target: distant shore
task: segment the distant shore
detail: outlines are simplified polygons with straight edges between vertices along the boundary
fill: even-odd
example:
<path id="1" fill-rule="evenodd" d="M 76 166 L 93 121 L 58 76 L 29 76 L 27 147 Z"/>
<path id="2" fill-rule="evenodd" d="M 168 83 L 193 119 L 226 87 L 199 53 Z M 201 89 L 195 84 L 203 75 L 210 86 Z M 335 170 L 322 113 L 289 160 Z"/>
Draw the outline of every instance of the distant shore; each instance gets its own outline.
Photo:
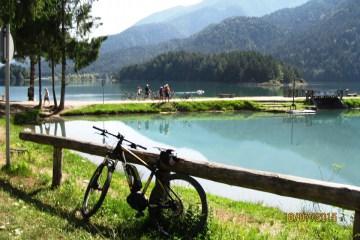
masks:
<path id="1" fill-rule="evenodd" d="M 176 98 L 172 99 L 168 102 L 157 100 L 116 100 L 101 102 L 103 101 L 66 101 L 65 109 L 59 114 L 63 116 L 78 115 L 99 115 L 103 114 L 148 113 L 173 112 L 223 112 L 247 110 L 251 111 L 268 112 L 283 113 L 289 110 L 293 100 L 291 97 L 273 96 L 257 96 L 255 97 L 250 96 L 246 97 L 238 97 L 228 98 L 210 97 L 183 99 Z M 14 101 L 10 103 L 14 109 L 31 108 L 37 106 L 39 102 L 27 101 Z M 360 97 L 344 97 L 343 102 L 347 105 L 348 109 L 360 109 Z M 312 106 L 305 104 L 305 97 L 295 97 L 296 109 L 305 109 Z M 4 109 L 4 102 L 0 100 L 0 110 Z"/>
<path id="2" fill-rule="evenodd" d="M 67 103 L 67 108 L 60 114 L 64 116 L 77 115 L 90 115 L 113 114 L 140 113 L 182 112 L 221 112 L 240 111 L 244 110 L 248 111 L 279 112 L 286 112 L 292 103 L 292 98 L 288 98 L 279 96 L 269 97 L 264 96 L 262 97 L 245 97 L 223 98 L 203 98 L 181 99 L 171 99 L 169 102 L 157 100 L 146 100 L 114 101 L 108 101 L 104 103 L 98 101 L 90 102 L 83 102 L 73 101 Z M 303 103 L 304 103 L 305 98 L 296 98 L 295 100 L 299 109 L 305 108 Z"/>

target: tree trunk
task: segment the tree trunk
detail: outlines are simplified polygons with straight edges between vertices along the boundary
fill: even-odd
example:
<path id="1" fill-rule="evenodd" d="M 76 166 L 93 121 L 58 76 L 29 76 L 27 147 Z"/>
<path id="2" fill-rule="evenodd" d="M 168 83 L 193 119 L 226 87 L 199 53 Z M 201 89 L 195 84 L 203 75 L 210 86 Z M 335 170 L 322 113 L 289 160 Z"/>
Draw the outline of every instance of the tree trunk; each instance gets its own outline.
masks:
<path id="1" fill-rule="evenodd" d="M 52 90 L 53 94 L 54 108 L 57 108 L 57 102 L 55 88 L 55 66 L 54 59 L 51 59 L 51 63 L 52 79 Z"/>
<path id="2" fill-rule="evenodd" d="M 39 108 L 43 107 L 42 106 L 42 86 L 41 71 L 41 56 L 39 56 L 38 59 L 38 70 L 39 86 Z"/>
<path id="3" fill-rule="evenodd" d="M 30 56 L 30 85 L 28 89 L 28 100 L 30 101 L 34 101 L 34 90 L 35 74 L 35 60 L 33 56 Z"/>
<path id="4" fill-rule="evenodd" d="M 65 41 L 66 41 L 65 21 L 65 0 L 62 0 L 61 5 L 62 3 L 61 16 L 61 22 L 62 42 L 62 61 L 61 66 L 62 64 L 61 79 L 61 91 L 60 104 L 58 108 L 58 111 L 60 111 L 64 109 L 65 103 L 65 84 L 66 64 L 66 45 Z"/>

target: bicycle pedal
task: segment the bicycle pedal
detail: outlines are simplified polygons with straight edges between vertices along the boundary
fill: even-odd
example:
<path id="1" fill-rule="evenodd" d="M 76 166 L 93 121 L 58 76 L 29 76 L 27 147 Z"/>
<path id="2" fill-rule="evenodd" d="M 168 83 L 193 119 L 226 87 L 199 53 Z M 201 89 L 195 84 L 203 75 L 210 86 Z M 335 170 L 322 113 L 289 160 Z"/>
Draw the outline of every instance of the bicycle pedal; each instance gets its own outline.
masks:
<path id="1" fill-rule="evenodd" d="M 137 218 L 143 217 L 144 215 L 144 213 L 142 212 L 137 212 L 135 216 Z"/>

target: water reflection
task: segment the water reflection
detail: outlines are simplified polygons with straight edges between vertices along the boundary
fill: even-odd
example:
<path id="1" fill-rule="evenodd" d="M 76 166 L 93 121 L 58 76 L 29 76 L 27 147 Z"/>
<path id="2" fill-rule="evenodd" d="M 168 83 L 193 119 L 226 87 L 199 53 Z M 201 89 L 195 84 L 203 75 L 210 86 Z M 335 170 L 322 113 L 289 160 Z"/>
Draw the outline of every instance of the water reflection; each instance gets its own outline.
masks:
<path id="1" fill-rule="evenodd" d="M 180 115 L 162 116 L 158 115 L 150 116 L 123 117 L 108 119 L 100 119 L 92 121 L 61 121 L 54 123 L 45 123 L 37 127 L 37 132 L 62 136 L 78 137 L 84 135 L 88 139 L 95 138 L 92 129 L 93 124 L 123 132 L 125 128 L 134 129 L 128 133 L 138 138 L 142 136 L 158 144 L 164 144 L 179 148 L 184 148 L 201 153 L 204 158 L 212 161 L 254 169 L 276 172 L 324 180 L 331 180 L 342 183 L 360 185 L 360 177 L 355 171 L 360 165 L 360 151 L 357 146 L 357 137 L 360 133 L 360 117 L 348 117 L 338 112 L 323 112 L 316 115 L 297 116 L 291 115 L 274 115 L 258 116 L 250 114 L 242 114 Z M 103 144 L 106 139 L 102 139 Z"/>
<path id="2" fill-rule="evenodd" d="M 162 115 L 125 116 L 106 118 L 91 118 L 87 120 L 70 118 L 66 122 L 45 124 L 36 127 L 37 131 L 51 134 L 83 139 L 89 141 L 105 141 L 99 136 L 95 135 L 92 129 L 93 124 L 113 131 L 119 131 L 131 140 L 148 147 L 161 146 L 174 148 L 185 156 L 193 159 L 208 160 L 214 162 L 220 162 L 225 164 L 310 178 L 336 182 L 355 185 L 360 185 L 360 177 L 357 172 L 360 167 L 360 150 L 358 146 L 358 137 L 360 133 L 360 117 L 348 115 L 341 112 L 325 112 L 314 115 L 299 116 L 278 114 L 278 115 L 242 113 L 232 114 L 198 114 L 194 115 L 184 114 L 166 116 Z M 272 205 L 279 206 L 285 210 L 314 209 L 314 203 L 300 201 L 289 198 L 280 198 L 275 195 L 218 184 L 209 181 L 201 180 L 207 191 L 237 199 L 253 201 L 263 201 Z M 64 129 L 60 131 L 55 129 Z"/>
<path id="3" fill-rule="evenodd" d="M 43 134 L 50 135 L 66 137 L 66 132 L 65 121 L 62 119 L 58 119 L 58 120 L 50 122 L 45 122 L 39 125 L 33 127 L 32 131 L 35 132 Z"/>

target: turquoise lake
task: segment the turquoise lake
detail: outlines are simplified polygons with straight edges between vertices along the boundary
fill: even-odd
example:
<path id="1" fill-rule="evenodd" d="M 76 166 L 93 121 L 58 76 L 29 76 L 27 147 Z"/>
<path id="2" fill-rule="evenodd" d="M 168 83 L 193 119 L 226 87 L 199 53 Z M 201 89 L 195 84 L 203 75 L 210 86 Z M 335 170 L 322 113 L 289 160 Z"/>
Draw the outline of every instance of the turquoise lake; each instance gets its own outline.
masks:
<path id="1" fill-rule="evenodd" d="M 102 143 L 104 139 L 92 130 L 93 125 L 115 132 L 119 132 L 131 140 L 148 147 L 150 151 L 157 151 L 154 147 L 165 147 L 174 148 L 179 156 L 202 161 L 210 161 L 247 168 L 267 171 L 360 186 L 360 150 L 359 146 L 360 126 L 360 116 L 345 112 L 325 111 L 315 115 L 299 116 L 280 114 L 256 114 L 252 113 L 218 114 L 192 114 L 121 116 L 114 117 L 81 119 L 69 118 L 61 123 L 47 123 L 36 127 L 36 131 L 51 134 L 62 135 L 73 138 Z M 238 200 L 245 200 L 255 202 L 261 202 L 267 205 L 278 207 L 286 211 L 330 209 L 326 206 L 304 201 L 212 182 L 205 180 L 200 180 L 206 191 L 212 193 Z M 107 144 L 115 144 L 112 139 L 106 138 Z M 90 157 L 92 161 L 99 162 L 100 158 Z"/>

